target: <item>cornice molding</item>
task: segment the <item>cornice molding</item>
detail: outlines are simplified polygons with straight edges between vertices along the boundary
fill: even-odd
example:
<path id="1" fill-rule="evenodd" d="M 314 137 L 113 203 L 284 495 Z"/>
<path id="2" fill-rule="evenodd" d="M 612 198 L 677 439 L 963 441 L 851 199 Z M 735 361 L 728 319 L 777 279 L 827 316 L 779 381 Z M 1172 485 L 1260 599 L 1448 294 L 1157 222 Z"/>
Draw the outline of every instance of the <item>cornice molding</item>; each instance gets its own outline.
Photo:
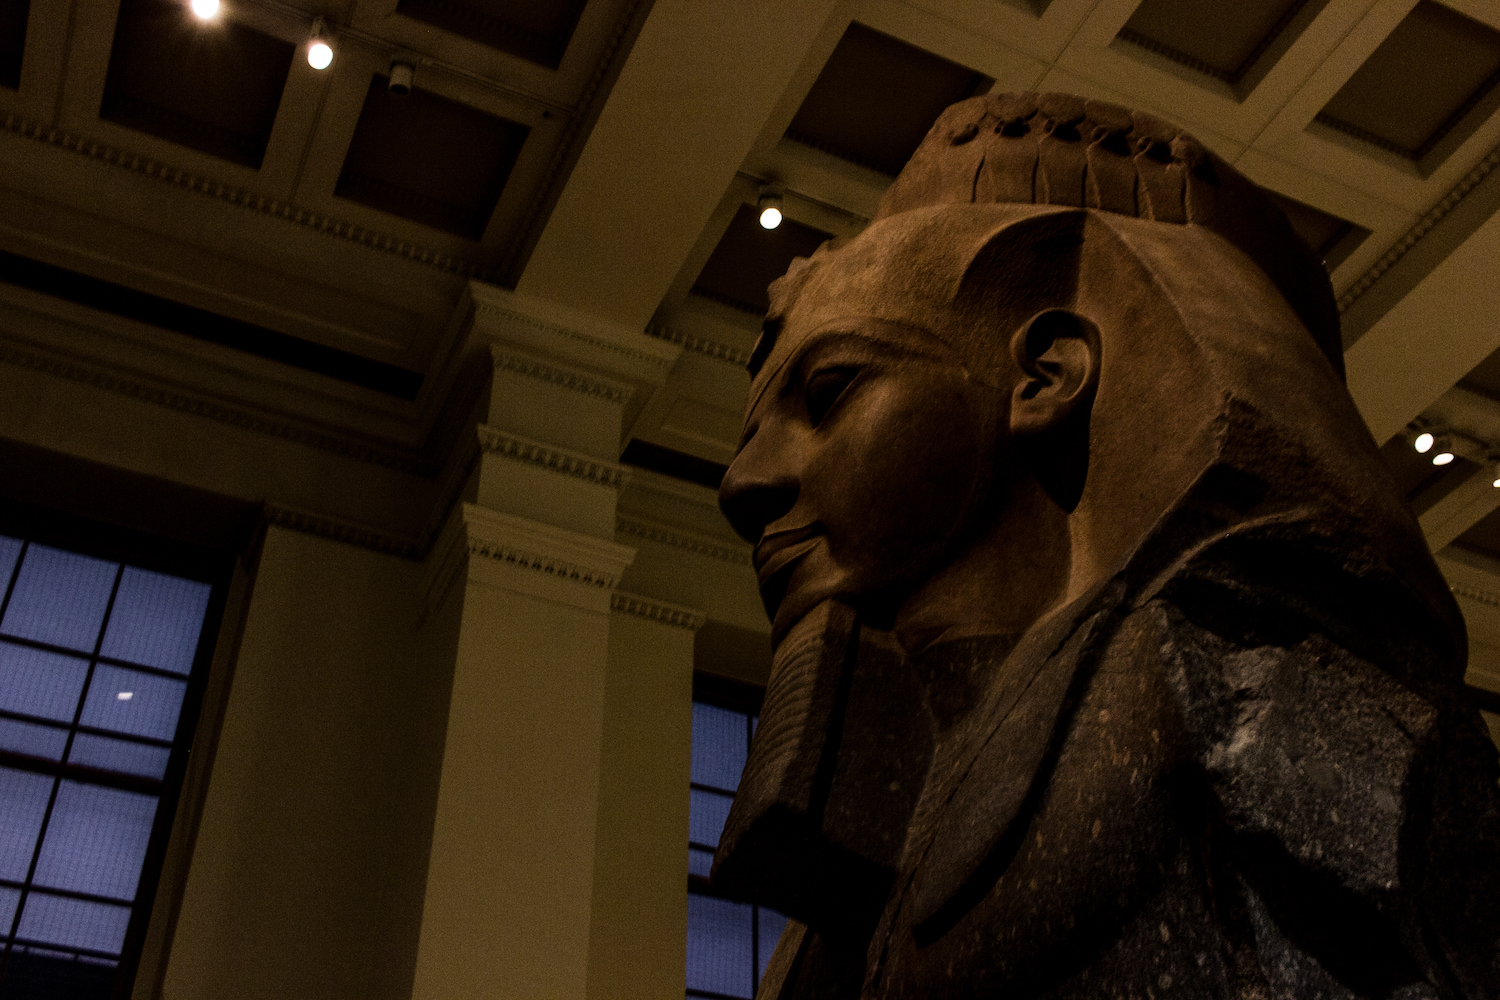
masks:
<path id="1" fill-rule="evenodd" d="M 1500 608 L 1500 595 L 1471 585 L 1449 582 L 1450 591 L 1456 596 L 1466 598 L 1491 607 Z"/>
<path id="2" fill-rule="evenodd" d="M 263 507 L 263 514 L 266 524 L 344 544 L 350 545 L 409 560 L 420 560 L 425 554 L 426 547 L 418 540 L 295 508 L 267 502 Z"/>
<path id="3" fill-rule="evenodd" d="M 618 591 L 611 594 L 611 611 L 632 615 L 696 633 L 706 622 L 707 617 L 704 612 L 639 595 Z"/>
<path id="4" fill-rule="evenodd" d="M 534 571 L 587 586 L 614 590 L 621 575 L 634 559 L 636 549 L 632 547 L 491 510 L 466 502 L 461 506 L 461 516 L 467 535 L 467 547 L 470 555 Z"/>
<path id="5" fill-rule="evenodd" d="M 618 533 L 642 540 L 665 545 L 698 555 L 734 564 L 747 566 L 751 564 L 751 548 L 747 545 L 739 545 L 626 516 L 617 518 L 617 529 Z"/>
<path id="6" fill-rule="evenodd" d="M 1471 170 L 1431 209 L 1406 231 L 1403 236 L 1358 278 L 1336 301 L 1340 314 L 1347 311 L 1418 244 L 1430 234 L 1500 163 L 1500 147 L 1495 147 Z"/>
<path id="7" fill-rule="evenodd" d="M 194 192 L 244 209 L 320 232 L 332 237 L 405 259 L 448 273 L 494 281 L 494 273 L 469 261 L 381 233 L 293 203 L 273 198 L 202 175 L 168 165 L 154 159 L 61 129 L 51 128 L 13 112 L 2 121 L 4 131 L 173 186 Z"/>
<path id="8" fill-rule="evenodd" d="M 631 390 L 625 385 L 585 374 L 579 371 L 547 363 L 529 355 L 511 351 L 492 345 L 491 352 L 495 372 L 508 372 L 554 385 L 613 403 L 621 404 L 631 395 Z"/>
<path id="9" fill-rule="evenodd" d="M 107 391 L 189 415 L 202 418 L 354 460 L 425 478 L 433 478 L 437 472 L 435 462 L 374 447 L 287 422 L 273 420 L 250 411 L 188 394 L 181 391 L 36 350 L 31 350 L 13 341 L 0 340 L 0 362 Z"/>
<path id="10" fill-rule="evenodd" d="M 649 335 L 711 358 L 729 363 L 739 367 L 747 367 L 749 362 L 749 353 L 734 347 L 688 333 L 679 329 L 663 326 L 648 326 L 645 331 Z"/>
<path id="11" fill-rule="evenodd" d="M 675 361 L 675 356 L 649 349 L 650 340 L 644 342 L 647 347 L 639 347 L 587 332 L 567 323 L 541 317 L 509 304 L 511 294 L 473 281 L 470 287 L 474 309 L 476 326 L 481 318 L 497 319 L 510 330 L 520 328 L 543 336 L 544 341 L 557 338 L 591 353 L 602 353 L 634 366 L 641 366 L 665 379 Z"/>
<path id="12" fill-rule="evenodd" d="M 630 471 L 622 465 L 512 434 L 482 423 L 477 429 L 481 449 L 485 453 L 520 462 L 616 489 L 623 487 L 630 477 Z"/>

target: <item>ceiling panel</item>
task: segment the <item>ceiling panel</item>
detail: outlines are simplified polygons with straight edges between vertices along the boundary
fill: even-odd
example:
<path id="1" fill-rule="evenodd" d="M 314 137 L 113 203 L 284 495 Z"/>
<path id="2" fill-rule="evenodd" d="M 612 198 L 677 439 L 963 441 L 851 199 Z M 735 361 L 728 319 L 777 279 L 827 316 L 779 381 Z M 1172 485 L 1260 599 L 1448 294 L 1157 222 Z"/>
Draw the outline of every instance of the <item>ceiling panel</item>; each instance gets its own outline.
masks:
<path id="1" fill-rule="evenodd" d="M 1294 231 L 1312 248 L 1329 272 L 1334 270 L 1370 236 L 1371 230 L 1269 189 L 1261 189 L 1285 212 Z"/>
<path id="2" fill-rule="evenodd" d="M 1500 510 L 1496 510 L 1485 517 L 1458 538 L 1453 544 L 1470 551 L 1478 553 L 1500 561 Z"/>
<path id="3" fill-rule="evenodd" d="M 1446 142 L 1452 133 L 1471 131 L 1480 116 L 1471 115 L 1490 98 L 1500 77 L 1500 32 L 1430 0 L 1421 0 L 1387 37 L 1317 115 L 1317 122 L 1396 154 L 1420 161 Z"/>
<path id="4" fill-rule="evenodd" d="M 429 0 L 399 0 L 398 12 L 476 42 L 552 69 L 559 66 L 585 5 L 584 0 Z"/>
<path id="5" fill-rule="evenodd" d="M 1217 0 L 1145 0 L 1135 11 L 1117 37 L 1232 85 L 1240 82 L 1269 48 L 1278 40 L 1311 0 L 1238 0 L 1230 5 Z"/>
<path id="6" fill-rule="evenodd" d="M 335 195 L 416 222 L 475 240 L 481 238 L 529 133 L 530 127 L 418 88 L 402 98 L 388 92 L 388 77 L 377 74 L 372 80 L 335 189 Z"/>
<path id="7" fill-rule="evenodd" d="M 29 0 L 0 0 L 0 86 L 18 90 L 29 12 Z"/>
<path id="8" fill-rule="evenodd" d="M 985 91 L 992 82 L 984 75 L 854 21 L 844 33 L 787 130 L 786 137 L 890 176 L 898 174 L 941 112 L 952 103 Z"/>
<path id="9" fill-rule="evenodd" d="M 770 283 L 783 275 L 794 258 L 809 256 L 832 235 L 786 217 L 775 230 L 766 230 L 759 225 L 757 208 L 742 204 L 692 287 L 694 292 L 746 312 L 763 315 L 770 306 L 766 290 Z"/>
<path id="10" fill-rule="evenodd" d="M 263 161 L 295 48 L 291 43 L 226 18 L 202 23 L 191 15 L 185 4 L 166 0 L 125 0 L 120 9 L 100 111 L 102 118 L 229 161 L 258 169 Z"/>

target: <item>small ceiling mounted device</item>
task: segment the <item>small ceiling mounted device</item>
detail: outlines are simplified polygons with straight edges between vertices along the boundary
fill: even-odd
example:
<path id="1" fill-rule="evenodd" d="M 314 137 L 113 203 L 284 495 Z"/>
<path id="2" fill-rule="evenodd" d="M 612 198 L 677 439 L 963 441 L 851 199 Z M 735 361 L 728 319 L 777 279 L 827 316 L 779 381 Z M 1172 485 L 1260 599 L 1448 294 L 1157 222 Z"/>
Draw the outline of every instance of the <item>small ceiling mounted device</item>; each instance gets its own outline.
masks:
<path id="1" fill-rule="evenodd" d="M 399 59 L 391 62 L 388 78 L 388 92 L 394 97 L 404 97 L 409 95 L 413 87 L 415 69 L 413 63 Z"/>

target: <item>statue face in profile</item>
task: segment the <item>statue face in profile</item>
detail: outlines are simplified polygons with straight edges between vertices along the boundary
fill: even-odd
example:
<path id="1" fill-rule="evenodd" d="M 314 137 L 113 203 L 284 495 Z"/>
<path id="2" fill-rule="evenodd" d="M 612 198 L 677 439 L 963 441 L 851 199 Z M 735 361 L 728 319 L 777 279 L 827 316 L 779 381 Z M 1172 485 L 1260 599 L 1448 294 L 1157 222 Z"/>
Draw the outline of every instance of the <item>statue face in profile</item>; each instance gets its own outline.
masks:
<path id="1" fill-rule="evenodd" d="M 755 353 L 742 443 L 720 491 L 725 515 L 750 542 L 776 649 L 763 715 L 713 869 L 719 892 L 779 908 L 792 916 L 761 995 L 792 998 L 1194 996 L 1475 997 L 1500 995 L 1500 806 L 1494 748 L 1459 695 L 1464 641 L 1456 609 L 1342 385 L 1341 345 L 1326 274 L 1255 187 L 1162 121 L 1074 97 L 1035 94 L 972 99 L 945 112 L 862 235 L 799 262 L 772 288 L 772 310 Z"/>

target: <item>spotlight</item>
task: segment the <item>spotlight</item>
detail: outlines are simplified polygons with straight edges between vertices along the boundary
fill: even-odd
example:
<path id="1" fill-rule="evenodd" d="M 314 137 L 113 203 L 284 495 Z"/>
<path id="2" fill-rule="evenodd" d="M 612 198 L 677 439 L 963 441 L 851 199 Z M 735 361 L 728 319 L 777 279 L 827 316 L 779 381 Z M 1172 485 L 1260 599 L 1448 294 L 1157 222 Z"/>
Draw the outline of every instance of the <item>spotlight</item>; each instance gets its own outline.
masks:
<path id="1" fill-rule="evenodd" d="M 771 185 L 763 185 L 760 190 L 757 205 L 759 209 L 759 222 L 764 229 L 774 230 L 781 224 L 783 216 L 781 209 L 783 200 L 781 190 Z"/>
<path id="2" fill-rule="evenodd" d="M 1420 454 L 1425 454 L 1431 450 L 1435 443 L 1435 438 L 1433 434 L 1429 432 L 1423 432 L 1416 436 L 1413 442 L 1414 449 Z"/>
<path id="3" fill-rule="evenodd" d="M 191 0 L 191 8 L 195 16 L 201 20 L 206 21 L 214 19 L 219 12 L 220 6 L 219 0 Z"/>
<path id="4" fill-rule="evenodd" d="M 1455 456 L 1453 452 L 1446 450 L 1440 450 L 1432 459 L 1432 464 L 1436 466 L 1442 466 L 1450 463 L 1454 460 Z"/>
<path id="5" fill-rule="evenodd" d="M 388 92 L 394 97 L 404 97 L 409 95 L 413 87 L 414 73 L 414 66 L 408 62 L 394 61 L 390 64 L 388 80 Z"/>
<path id="6" fill-rule="evenodd" d="M 320 16 L 314 19 L 311 30 L 310 39 L 306 55 L 308 63 L 315 70 L 324 70 L 330 65 L 333 59 L 333 49 L 322 36 L 325 29 L 324 19 Z"/>

